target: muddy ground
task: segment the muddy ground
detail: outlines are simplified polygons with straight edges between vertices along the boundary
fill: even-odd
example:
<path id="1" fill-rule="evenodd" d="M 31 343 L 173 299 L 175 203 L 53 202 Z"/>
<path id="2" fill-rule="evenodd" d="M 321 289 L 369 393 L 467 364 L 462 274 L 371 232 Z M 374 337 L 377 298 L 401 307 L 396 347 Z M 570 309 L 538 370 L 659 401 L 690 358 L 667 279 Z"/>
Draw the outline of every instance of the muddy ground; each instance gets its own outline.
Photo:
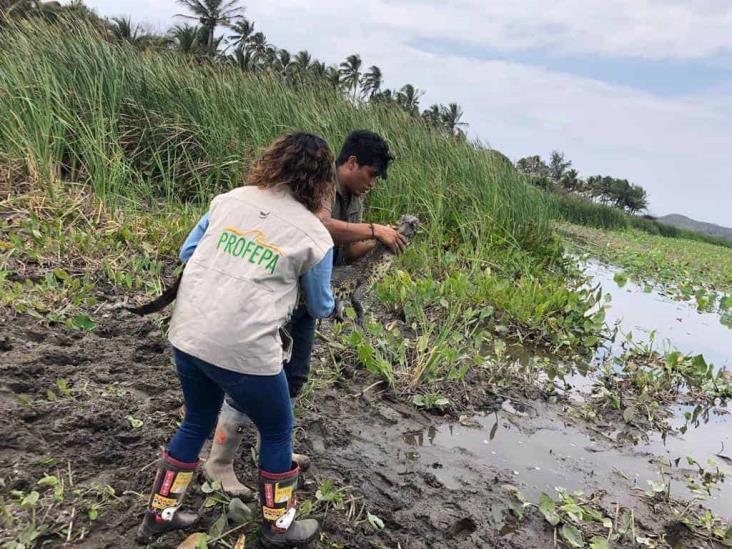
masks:
<path id="1" fill-rule="evenodd" d="M 6 504 L 12 500 L 11 491 L 39 491 L 42 497 L 36 505 L 36 523 L 47 529 L 32 545 L 39 547 L 80 547 L 134 547 L 133 534 L 142 517 L 145 497 L 153 479 L 156 455 L 175 430 L 182 399 L 159 317 L 142 319 L 113 308 L 109 302 L 94 316 L 99 323 L 93 332 L 78 332 L 62 326 L 45 327 L 37 318 L 6 315 L 0 329 L 0 491 Z M 516 548 L 551 547 L 557 543 L 552 530 L 533 505 L 526 507 L 522 522 L 515 518 L 516 498 L 510 486 L 523 487 L 511 469 L 486 465 L 467 450 L 423 451 L 417 458 L 409 447 L 409 433 L 419 434 L 457 419 L 423 414 L 373 385 L 374 377 L 352 370 L 321 390 L 298 412 L 296 449 L 310 454 L 315 464 L 301 498 L 313 500 L 316 487 L 328 478 L 349 489 L 340 510 L 316 505 L 313 516 L 320 519 L 324 530 L 318 547 L 483 547 Z M 610 514 L 619 492 L 634 505 L 637 531 L 675 547 L 705 547 L 699 540 L 690 540 L 683 529 L 665 522 L 666 515 L 636 492 L 627 491 L 620 483 L 608 488 L 602 500 Z M 0 541 L 9 542 L 25 528 L 17 506 L 5 508 L 16 520 L 0 530 Z M 64 501 L 54 501 L 52 488 L 36 484 L 46 474 L 65 479 Z M 256 473 L 246 447 L 237 468 L 243 480 L 254 487 Z M 559 421 L 562 405 L 542 404 L 541 421 Z M 535 429 L 531 414 L 508 419 L 515 429 Z M 170 533 L 154 546 L 175 548 L 185 536 Z M 367 510 L 383 520 L 385 528 L 377 530 L 365 520 Z M 256 520 L 247 529 L 247 546 L 257 546 Z M 219 514 L 218 507 L 204 510 L 204 525 L 212 523 Z M 205 498 L 196 486 L 188 504 L 199 507 Z M 573 464 L 591 485 L 593 473 Z M 439 479 L 444 471 L 451 471 L 448 485 Z M 115 495 L 93 486 L 112 486 Z M 98 508 L 95 520 L 89 518 L 89 508 Z M 224 539 L 233 545 L 236 534 Z"/>

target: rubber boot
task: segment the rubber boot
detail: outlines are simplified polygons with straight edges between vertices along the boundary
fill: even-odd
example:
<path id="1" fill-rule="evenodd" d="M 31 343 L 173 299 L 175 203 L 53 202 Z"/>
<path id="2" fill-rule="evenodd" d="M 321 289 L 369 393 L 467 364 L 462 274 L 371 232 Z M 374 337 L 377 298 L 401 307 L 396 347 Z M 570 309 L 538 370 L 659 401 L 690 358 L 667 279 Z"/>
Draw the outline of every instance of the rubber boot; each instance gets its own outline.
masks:
<path id="1" fill-rule="evenodd" d="M 317 537 L 319 530 L 319 523 L 313 519 L 295 521 L 296 509 L 296 499 L 294 492 L 298 484 L 299 470 L 297 464 L 293 462 L 290 472 L 275 474 L 260 470 L 259 483 L 260 504 L 262 509 L 262 540 L 266 546 L 282 547 L 301 546 L 309 543 Z"/>
<path id="2" fill-rule="evenodd" d="M 293 451 L 292 458 L 293 462 L 297 463 L 300 471 L 302 472 L 306 472 L 310 469 L 311 463 L 310 459 L 307 455 L 295 453 Z"/>
<path id="3" fill-rule="evenodd" d="M 147 544 L 164 533 L 174 530 L 188 528 L 195 525 L 199 518 L 196 514 L 179 510 L 198 464 L 180 462 L 163 452 L 144 518 L 137 532 L 136 541 L 141 544 Z"/>
<path id="4" fill-rule="evenodd" d="M 223 491 L 229 495 L 248 500 L 254 499 L 254 492 L 239 481 L 234 471 L 233 462 L 238 453 L 238 449 L 243 437 L 244 427 L 249 423 L 249 418 L 231 406 L 225 401 L 222 406 L 215 432 L 209 456 L 203 466 L 204 475 L 210 482 L 219 481 Z"/>
<path id="5" fill-rule="evenodd" d="M 293 451 L 292 457 L 292 461 L 297 464 L 301 473 L 305 473 L 310 469 L 311 465 L 311 460 L 307 455 L 295 453 Z M 258 456 L 260 450 L 261 444 L 261 435 L 257 432 L 256 452 Z"/>

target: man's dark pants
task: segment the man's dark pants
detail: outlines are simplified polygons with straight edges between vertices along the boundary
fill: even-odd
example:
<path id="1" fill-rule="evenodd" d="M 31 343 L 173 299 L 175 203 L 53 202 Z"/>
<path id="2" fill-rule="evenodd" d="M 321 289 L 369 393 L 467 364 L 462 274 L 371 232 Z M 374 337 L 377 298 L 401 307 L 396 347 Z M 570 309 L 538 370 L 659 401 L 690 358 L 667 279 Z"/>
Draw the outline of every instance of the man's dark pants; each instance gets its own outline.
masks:
<path id="1" fill-rule="evenodd" d="M 288 383 L 290 395 L 292 399 L 298 396 L 308 379 L 310 367 L 310 358 L 313 349 L 316 325 L 316 321 L 309 313 L 305 305 L 300 305 L 295 310 L 286 328 L 293 340 L 292 351 L 290 361 L 283 364 Z"/>

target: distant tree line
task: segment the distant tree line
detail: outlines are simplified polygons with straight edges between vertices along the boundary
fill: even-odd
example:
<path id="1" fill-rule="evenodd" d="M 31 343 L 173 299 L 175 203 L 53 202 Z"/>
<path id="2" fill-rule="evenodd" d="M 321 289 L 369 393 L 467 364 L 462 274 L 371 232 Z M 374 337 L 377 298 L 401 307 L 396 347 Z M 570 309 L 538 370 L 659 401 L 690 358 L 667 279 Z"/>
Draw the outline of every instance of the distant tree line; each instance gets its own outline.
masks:
<path id="1" fill-rule="evenodd" d="M 516 162 L 516 169 L 530 178 L 535 185 L 548 190 L 579 194 L 591 200 L 607 205 L 611 205 L 629 213 L 637 213 L 647 209 L 648 205 L 646 190 L 639 185 L 633 184 L 625 179 L 620 179 L 608 176 L 596 175 L 585 178 L 581 178 L 576 170 L 572 168 L 572 162 L 566 159 L 564 153 L 553 151 L 548 164 L 538 155 L 531 156 L 522 158 Z"/>
<path id="2" fill-rule="evenodd" d="M 190 22 L 176 25 L 162 35 L 150 31 L 126 17 L 108 19 L 99 17 L 79 0 L 75 0 L 66 6 L 54 1 L 43 2 L 32 0 L 0 0 L 0 29 L 4 20 L 10 17 L 39 17 L 52 21 L 62 13 L 69 13 L 91 20 L 110 40 L 129 43 L 140 49 L 174 50 L 203 62 L 215 62 L 235 66 L 246 72 L 275 74 L 294 86 L 310 81 L 322 81 L 340 91 L 353 102 L 372 102 L 400 108 L 444 134 L 464 139 L 463 111 L 457 103 L 442 105 L 434 104 L 420 112 L 420 100 L 424 92 L 407 83 L 397 90 L 384 88 L 382 70 L 374 64 L 366 69 L 359 54 L 350 55 L 338 65 L 329 65 L 316 59 L 305 49 L 293 54 L 268 42 L 265 34 L 255 28 L 255 22 L 246 18 L 238 0 L 176 0 L 185 12 L 175 15 Z M 217 35 L 218 28 L 228 28 L 229 35 Z"/>

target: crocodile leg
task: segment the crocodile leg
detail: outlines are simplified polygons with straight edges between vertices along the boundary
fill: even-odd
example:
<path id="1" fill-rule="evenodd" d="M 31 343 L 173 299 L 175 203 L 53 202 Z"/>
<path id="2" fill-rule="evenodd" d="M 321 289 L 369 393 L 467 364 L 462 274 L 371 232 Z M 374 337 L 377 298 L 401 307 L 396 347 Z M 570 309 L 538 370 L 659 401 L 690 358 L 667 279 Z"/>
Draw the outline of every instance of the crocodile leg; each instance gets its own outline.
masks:
<path id="1" fill-rule="evenodd" d="M 365 285 L 360 285 L 351 293 L 350 300 L 356 314 L 356 322 L 362 329 L 364 325 L 364 308 L 361 300 L 363 299 L 365 291 Z"/>

